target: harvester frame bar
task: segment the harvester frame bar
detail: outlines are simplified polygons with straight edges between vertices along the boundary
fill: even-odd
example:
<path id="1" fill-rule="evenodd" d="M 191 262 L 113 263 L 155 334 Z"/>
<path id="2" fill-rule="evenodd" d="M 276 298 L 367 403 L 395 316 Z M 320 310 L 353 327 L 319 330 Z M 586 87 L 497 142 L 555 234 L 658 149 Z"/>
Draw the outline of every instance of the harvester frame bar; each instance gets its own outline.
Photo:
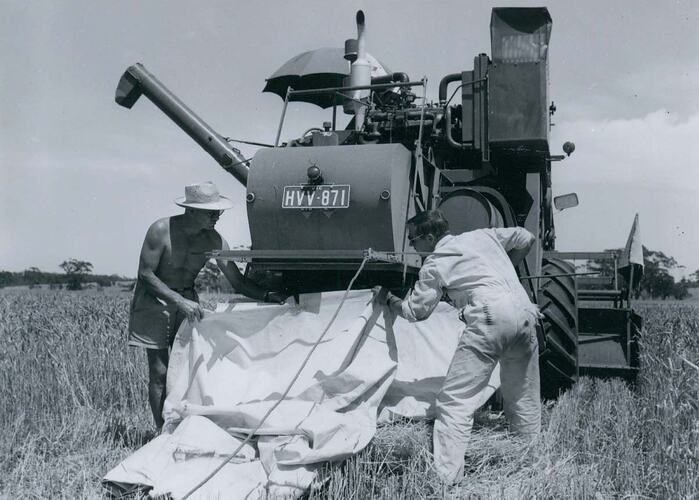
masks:
<path id="1" fill-rule="evenodd" d="M 553 274 L 549 274 L 530 276 L 523 276 L 519 277 L 520 280 L 529 279 L 536 279 L 556 277 L 563 277 L 593 275 L 597 275 L 601 273 L 597 271 L 591 272 L 571 273 Z"/>
<path id="2" fill-rule="evenodd" d="M 619 286 L 617 277 L 618 269 L 618 263 L 621 252 L 613 250 L 608 251 L 598 252 L 569 252 L 549 251 L 545 251 L 543 257 L 546 258 L 556 258 L 566 260 L 609 260 L 613 261 L 614 265 L 613 283 L 614 291 L 618 291 Z"/>
<path id="3" fill-rule="evenodd" d="M 570 252 L 550 251 L 546 251 L 542 254 L 544 258 L 554 258 L 566 260 L 593 260 L 597 259 L 602 260 L 613 260 L 618 259 L 620 253 L 616 251 L 594 252 Z"/>
<path id="4" fill-rule="evenodd" d="M 288 92 L 289 96 L 298 95 L 310 95 L 335 92 L 342 92 L 358 90 L 376 90 L 391 89 L 397 87 L 402 87 L 425 86 L 427 81 L 419 80 L 418 81 L 400 82 L 394 82 L 383 84 L 379 84 L 355 86 L 331 87 L 318 89 L 298 90 L 289 90 Z"/>
<path id="5" fill-rule="evenodd" d="M 262 259 L 299 261 L 338 261 L 355 260 L 380 261 L 394 263 L 402 263 L 400 257 L 404 255 L 415 255 L 426 256 L 430 255 L 443 256 L 459 256 L 463 254 L 457 253 L 403 252 L 379 251 L 370 248 L 362 250 L 307 250 L 303 251 L 291 250 L 222 250 L 206 253 L 209 257 L 220 260 L 230 260 L 244 262 L 250 262 L 254 259 Z"/>

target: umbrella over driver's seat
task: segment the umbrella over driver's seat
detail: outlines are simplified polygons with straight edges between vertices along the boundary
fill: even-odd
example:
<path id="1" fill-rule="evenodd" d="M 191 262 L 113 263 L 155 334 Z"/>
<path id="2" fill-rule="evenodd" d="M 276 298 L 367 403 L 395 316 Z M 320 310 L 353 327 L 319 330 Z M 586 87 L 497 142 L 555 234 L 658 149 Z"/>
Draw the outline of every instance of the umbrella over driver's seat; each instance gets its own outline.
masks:
<path id="1" fill-rule="evenodd" d="M 345 57 L 345 51 L 341 48 L 334 48 L 326 47 L 301 53 L 287 61 L 269 77 L 263 91 L 275 93 L 284 99 L 288 88 L 295 90 L 306 90 L 338 87 L 342 87 L 345 79 L 350 73 L 350 63 Z M 342 98 L 339 94 L 319 93 L 304 95 L 291 95 L 288 100 L 293 101 L 308 102 L 324 108 L 342 104 Z M 366 57 L 372 65 L 371 77 L 387 76 L 392 73 L 373 56 L 367 53 Z"/>

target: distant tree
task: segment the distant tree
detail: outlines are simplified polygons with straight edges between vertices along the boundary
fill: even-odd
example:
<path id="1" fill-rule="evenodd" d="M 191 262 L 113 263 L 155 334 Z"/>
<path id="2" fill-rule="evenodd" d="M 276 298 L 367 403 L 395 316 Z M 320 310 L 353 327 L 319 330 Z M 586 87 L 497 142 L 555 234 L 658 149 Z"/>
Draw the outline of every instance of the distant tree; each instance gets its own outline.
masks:
<path id="1" fill-rule="evenodd" d="M 647 293 L 650 297 L 666 299 L 673 294 L 675 286 L 674 278 L 664 270 L 654 270 L 651 268 L 646 268 L 643 279 L 641 281 L 641 290 Z"/>
<path id="2" fill-rule="evenodd" d="M 68 277 L 67 289 L 72 290 L 80 290 L 84 281 L 86 276 L 91 273 L 93 266 L 90 262 L 80 260 L 72 258 L 63 262 L 59 265 L 64 271 Z"/>
<path id="3" fill-rule="evenodd" d="M 8 286 L 33 286 L 42 284 L 54 285 L 53 289 L 62 288 L 68 285 L 75 278 L 69 273 L 48 272 L 42 271 L 35 267 L 31 267 L 23 271 L 15 272 L 0 270 L 0 288 Z M 104 286 L 110 286 L 118 281 L 131 281 L 130 278 L 120 276 L 115 274 L 111 275 L 98 275 L 90 274 L 90 280 L 98 283 Z M 89 267 L 83 277 L 88 273 L 92 266 L 88 261 Z M 64 264 L 70 263 L 70 261 L 66 261 Z"/>
<path id="4" fill-rule="evenodd" d="M 681 267 L 673 257 L 665 255 L 663 252 L 650 250 L 644 247 L 644 274 L 640 284 L 640 289 L 652 298 L 660 298 L 665 299 L 674 295 L 675 289 L 675 281 L 669 271 Z"/>
<path id="5" fill-rule="evenodd" d="M 689 274 L 688 288 L 689 287 L 691 288 L 699 286 L 699 269 L 698 269 L 692 273 Z"/>
<path id="6" fill-rule="evenodd" d="M 0 287 L 11 286 L 14 282 L 14 276 L 12 272 L 6 271 L 0 271 Z"/>
<path id="7" fill-rule="evenodd" d="M 39 268 L 35 267 L 30 267 L 24 271 L 24 278 L 29 286 L 32 288 L 36 285 L 41 283 L 42 281 L 43 274 Z"/>
<path id="8" fill-rule="evenodd" d="M 684 277 L 680 281 L 674 284 L 673 290 L 672 294 L 675 299 L 679 300 L 683 300 L 689 296 L 689 283 Z"/>
<path id="9" fill-rule="evenodd" d="M 662 251 L 656 251 L 648 249 L 644 245 L 643 249 L 644 261 L 644 265 L 648 265 L 648 263 L 658 264 L 656 265 L 660 268 L 668 271 L 674 269 L 681 268 L 685 267 L 678 263 L 674 257 L 669 256 L 665 255 Z"/>
<path id="10" fill-rule="evenodd" d="M 93 276 L 92 281 L 96 282 L 98 286 L 99 287 L 103 288 L 104 287 L 108 287 L 113 286 L 113 285 L 116 280 L 114 279 L 110 276 Z"/>

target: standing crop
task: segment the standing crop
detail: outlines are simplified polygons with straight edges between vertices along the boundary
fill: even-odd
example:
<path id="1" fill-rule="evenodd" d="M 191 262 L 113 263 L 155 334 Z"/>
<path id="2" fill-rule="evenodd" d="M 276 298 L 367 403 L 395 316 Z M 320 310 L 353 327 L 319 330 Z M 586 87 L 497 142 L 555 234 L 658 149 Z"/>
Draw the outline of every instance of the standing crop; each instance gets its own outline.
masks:
<path id="1" fill-rule="evenodd" d="M 521 443 L 506 434 L 503 418 L 485 410 L 477 415 L 475 433 L 465 461 L 466 479 L 453 489 L 439 483 L 431 467 L 429 423 L 423 422 L 401 422 L 380 427 L 374 441 L 362 453 L 342 463 L 325 465 L 310 497 L 315 498 L 459 498 L 468 497 L 507 498 L 611 498 L 615 497 L 690 498 L 699 496 L 699 369 L 699 310 L 695 306 L 664 302 L 640 304 L 637 308 L 645 320 L 641 348 L 641 372 L 635 388 L 617 380 L 605 381 L 584 378 L 554 404 L 544 407 L 544 428 L 540 439 L 533 444 Z M 0 498 L 94 497 L 106 495 L 100 484 L 102 475 L 152 437 L 152 422 L 147 405 L 145 352 L 127 347 L 128 293 L 36 291 L 0 291 L 0 430 Z"/>

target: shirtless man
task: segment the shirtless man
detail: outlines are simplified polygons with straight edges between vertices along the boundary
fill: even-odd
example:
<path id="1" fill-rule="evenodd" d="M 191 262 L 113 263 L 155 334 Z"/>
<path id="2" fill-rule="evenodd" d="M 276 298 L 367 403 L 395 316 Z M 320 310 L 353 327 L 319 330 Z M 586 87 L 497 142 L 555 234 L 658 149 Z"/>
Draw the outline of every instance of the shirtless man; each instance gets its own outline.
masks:
<path id="1" fill-rule="evenodd" d="M 185 208 L 184 214 L 158 220 L 147 231 L 140 255 L 138 277 L 131 306 L 129 326 L 129 345 L 146 348 L 149 368 L 149 401 L 157 429 L 163 426 L 162 413 L 169 353 L 176 333 L 184 319 L 197 322 L 204 316 L 193 282 L 209 258 L 204 253 L 216 250 L 228 250 L 228 244 L 214 228 L 223 211 L 232 207 L 232 202 L 219 194 L 218 190 L 212 182 L 185 186 L 185 197 L 178 198 L 174 203 Z M 249 297 L 267 302 L 283 303 L 285 296 L 263 289 L 242 275 L 233 262 L 217 261 L 219 267 L 236 291 Z"/>

